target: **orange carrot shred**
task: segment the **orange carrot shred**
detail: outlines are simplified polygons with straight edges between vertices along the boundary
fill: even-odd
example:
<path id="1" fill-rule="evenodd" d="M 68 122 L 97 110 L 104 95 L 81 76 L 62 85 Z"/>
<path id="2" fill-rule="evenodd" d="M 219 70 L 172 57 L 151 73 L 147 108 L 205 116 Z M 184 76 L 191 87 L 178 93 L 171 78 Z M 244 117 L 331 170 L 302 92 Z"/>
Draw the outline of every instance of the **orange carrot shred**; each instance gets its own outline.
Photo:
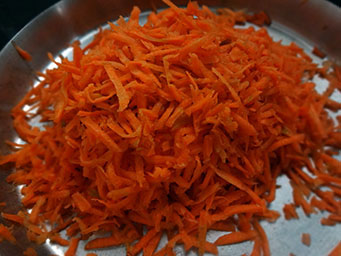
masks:
<path id="1" fill-rule="evenodd" d="M 56 234 L 54 235 L 53 235 L 50 237 L 51 241 L 60 244 L 58 245 L 67 246 L 70 244 L 68 240 L 64 239 L 58 235 Z"/>
<path id="2" fill-rule="evenodd" d="M 256 238 L 256 232 L 252 230 L 248 232 L 233 232 L 229 234 L 221 236 L 215 242 L 216 245 L 222 245 L 233 244 L 242 242 L 253 239 L 255 236 Z"/>
<path id="3" fill-rule="evenodd" d="M 302 233 L 301 240 L 304 245 L 309 246 L 310 246 L 311 242 L 311 237 L 309 233 Z"/>
<path id="4" fill-rule="evenodd" d="M 254 245 L 251 253 L 250 256 L 260 256 L 261 254 L 261 241 L 259 237 L 256 237 L 254 241 Z"/>
<path id="5" fill-rule="evenodd" d="M 154 255 L 153 254 L 157 247 L 161 238 L 162 233 L 160 232 L 158 233 L 157 233 L 143 249 L 143 255 L 148 256 Z"/>
<path id="6" fill-rule="evenodd" d="M 328 255 L 329 256 L 337 256 L 341 254 L 341 242 L 339 242 L 335 247 Z"/>
<path id="7" fill-rule="evenodd" d="M 95 253 L 87 253 L 86 256 L 97 256 L 97 254 Z"/>
<path id="8" fill-rule="evenodd" d="M 257 220 L 254 222 L 254 226 L 255 228 L 259 234 L 262 244 L 262 248 L 264 256 L 270 256 L 270 249 L 268 240 L 264 230 L 261 226 Z"/>
<path id="9" fill-rule="evenodd" d="M 326 54 L 320 50 L 320 49 L 315 46 L 314 47 L 312 51 L 312 53 L 322 59 L 326 57 Z"/>
<path id="10" fill-rule="evenodd" d="M 117 237 L 112 236 L 110 237 L 97 238 L 91 241 L 86 244 L 85 249 L 88 250 L 102 248 L 119 245 L 122 243 L 122 239 L 118 239 Z"/>
<path id="11" fill-rule="evenodd" d="M 73 197 L 72 198 L 77 206 L 80 210 L 80 211 L 84 212 L 88 211 L 91 207 L 91 205 L 83 195 L 78 192 L 77 192 L 71 196 Z"/>
<path id="12" fill-rule="evenodd" d="M 16 50 L 22 59 L 27 60 L 25 61 L 30 61 L 32 60 L 32 56 L 26 51 L 24 50 L 20 47 L 14 43 L 14 46 Z"/>
<path id="13" fill-rule="evenodd" d="M 339 242 L 335 247 L 328 255 L 329 256 L 337 256 L 341 254 L 341 242 Z"/>
<path id="14" fill-rule="evenodd" d="M 265 25 L 269 26 L 271 24 L 271 20 L 269 16 L 263 11 L 259 12 L 252 15 L 246 15 L 246 17 L 247 21 L 248 21 L 255 24 L 256 25 L 261 26 Z"/>
<path id="15" fill-rule="evenodd" d="M 35 249 L 31 247 L 30 247 L 26 249 L 23 253 L 24 256 L 38 256 L 38 255 Z"/>
<path id="16" fill-rule="evenodd" d="M 70 245 L 68 249 L 65 253 L 65 256 L 74 256 L 76 255 L 77 247 L 78 249 L 78 244 L 80 240 L 79 238 L 71 238 Z"/>
<path id="17" fill-rule="evenodd" d="M 12 234 L 10 230 L 5 226 L 2 224 L 0 224 L 0 238 L 4 239 L 14 244 L 16 243 L 16 239 L 15 238 Z"/>
<path id="18" fill-rule="evenodd" d="M 131 252 L 134 256 L 135 255 L 143 249 L 149 242 L 157 233 L 158 232 L 154 229 L 149 231 L 148 232 L 148 233 L 140 239 L 138 243 L 134 245 L 134 246 Z"/>
<path id="19" fill-rule="evenodd" d="M 118 77 L 114 68 L 110 65 L 104 65 L 104 67 L 110 79 L 114 85 L 116 89 L 116 91 L 119 101 L 119 107 L 118 112 L 120 112 L 127 108 L 127 107 L 129 103 L 129 96 L 128 96 L 126 91 Z"/>
<path id="20" fill-rule="evenodd" d="M 1 213 L 1 216 L 5 219 L 15 222 L 19 224 L 23 224 L 24 222 L 24 218 L 20 216 L 13 214 Z"/>

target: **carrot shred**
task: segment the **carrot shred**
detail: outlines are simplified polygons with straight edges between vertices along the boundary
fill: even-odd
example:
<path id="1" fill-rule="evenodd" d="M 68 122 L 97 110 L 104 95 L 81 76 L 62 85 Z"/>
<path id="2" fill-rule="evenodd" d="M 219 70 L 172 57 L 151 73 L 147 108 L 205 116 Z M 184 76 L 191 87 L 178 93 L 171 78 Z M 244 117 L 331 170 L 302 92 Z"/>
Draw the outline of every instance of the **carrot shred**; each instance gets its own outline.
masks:
<path id="1" fill-rule="evenodd" d="M 268 240 L 266 234 L 264 230 L 261 226 L 257 220 L 255 220 L 253 224 L 256 230 L 259 234 L 260 239 L 262 243 L 262 247 L 263 255 L 266 256 L 270 256 L 270 249 Z"/>
<path id="2" fill-rule="evenodd" d="M 160 241 L 162 233 L 160 232 L 156 234 L 143 249 L 143 255 L 145 256 L 149 256 L 153 255 L 153 254 L 157 247 Z"/>
<path id="3" fill-rule="evenodd" d="M 95 253 L 87 253 L 86 256 L 97 256 L 97 254 Z"/>
<path id="4" fill-rule="evenodd" d="M 320 50 L 320 49 L 315 46 L 314 47 L 312 51 L 313 54 L 322 59 L 326 57 L 326 54 Z"/>
<path id="5" fill-rule="evenodd" d="M 157 233 L 158 232 L 154 229 L 149 231 L 148 231 L 146 235 L 141 238 L 137 244 L 135 244 L 131 252 L 134 256 L 135 255 L 141 251 Z"/>
<path id="6" fill-rule="evenodd" d="M 38 255 L 35 249 L 31 247 L 28 247 L 23 253 L 24 256 L 38 256 Z"/>
<path id="7" fill-rule="evenodd" d="M 118 77 L 114 68 L 110 65 L 104 65 L 104 69 L 105 69 L 110 79 L 114 85 L 116 89 L 116 92 L 118 97 L 119 103 L 119 107 L 118 112 L 120 112 L 127 108 L 127 107 L 129 103 L 129 96 L 128 96 L 126 91 Z"/>
<path id="8" fill-rule="evenodd" d="M 254 245 L 251 253 L 250 256 L 260 256 L 261 254 L 261 241 L 259 237 L 256 237 L 254 241 Z"/>
<path id="9" fill-rule="evenodd" d="M 267 207 L 276 198 L 277 178 L 283 175 L 287 176 L 293 189 L 293 202 L 282 206 L 286 220 L 299 218 L 295 208 L 302 208 L 306 216 L 324 210 L 330 214 L 321 220 L 322 225 L 335 225 L 341 222 L 340 190 L 341 178 L 341 162 L 335 156 L 341 147 L 340 118 L 334 122 L 327 110 L 340 111 L 341 105 L 328 97 L 341 87 L 341 68 L 334 64 L 324 64 L 321 69 L 297 44 L 284 45 L 272 39 L 265 28 L 239 27 L 234 25 L 250 22 L 259 26 L 270 25 L 271 21 L 265 11 L 252 15 L 226 9 L 219 10 L 217 14 L 190 1 L 186 8 L 180 8 L 168 0 L 163 0 L 170 8 L 150 14 L 144 26 L 139 23 L 140 9 L 134 6 L 129 21 L 121 18 L 115 23 L 109 23 L 109 29 L 100 29 L 92 42 L 82 49 L 79 41 L 72 43 L 73 57 L 55 61 L 51 53 L 47 55 L 58 67 L 41 73 L 43 81 L 29 91 L 12 111 L 13 126 L 26 144 L 8 143 L 14 149 L 11 154 L 0 156 L 0 165 L 14 163 L 16 170 L 7 177 L 8 182 L 22 186 L 22 205 L 29 210 L 14 214 L 2 213 L 2 218 L 25 226 L 29 240 L 42 243 L 48 239 L 63 246 L 69 246 L 66 255 L 76 255 L 79 239 L 86 240 L 93 235 L 97 237 L 85 244 L 86 250 L 125 245 L 128 255 L 175 255 L 174 248 L 183 243 L 186 251 L 195 248 L 201 256 L 206 252 L 218 254 L 217 246 L 254 240 L 252 255 L 270 255 L 269 242 L 259 220 L 273 222 L 279 217 L 279 213 Z M 318 73 L 330 83 L 324 93 L 318 94 L 313 78 Z M 209 230 L 222 230 L 230 233 L 221 236 L 213 243 L 206 241 Z M 1 224 L 0 237 L 14 243 L 15 239 L 8 228 Z M 168 238 L 166 245 L 155 252 L 164 233 Z M 30 56 L 17 47 L 20 56 L 29 60 Z M 302 243 L 309 244 L 307 234 L 302 234 Z M 62 229 L 70 237 L 70 241 L 61 237 Z M 53 226 L 52 232 L 46 231 L 46 224 Z M 40 119 L 38 126 L 35 120 L 38 115 Z"/>
<path id="10" fill-rule="evenodd" d="M 299 217 L 297 213 L 294 205 L 292 204 L 285 204 L 283 208 L 283 210 L 285 217 L 286 220 L 289 220 L 293 218 L 296 219 L 300 218 Z"/>
<path id="11" fill-rule="evenodd" d="M 80 240 L 80 238 L 71 238 L 70 245 L 68 249 L 65 253 L 65 256 L 74 256 L 76 255 L 77 247 L 78 249 L 78 244 Z"/>
<path id="12" fill-rule="evenodd" d="M 248 232 L 233 232 L 229 234 L 219 237 L 215 242 L 216 245 L 222 245 L 233 244 L 242 242 L 253 239 L 257 234 L 255 231 L 251 230 Z"/>
<path id="13" fill-rule="evenodd" d="M 14 46 L 16 50 L 20 56 L 20 57 L 26 61 L 30 61 L 32 60 L 32 56 L 26 51 L 13 42 Z"/>
<path id="14" fill-rule="evenodd" d="M 13 214 L 1 213 L 1 216 L 5 219 L 15 222 L 22 225 L 24 222 L 24 218 L 15 214 Z"/>
<path id="15" fill-rule="evenodd" d="M 58 245 L 67 246 L 71 243 L 68 240 L 64 239 L 60 236 L 57 234 L 55 234 L 50 237 L 51 241 L 60 244 Z"/>
<path id="16" fill-rule="evenodd" d="M 87 212 L 91 207 L 91 205 L 83 195 L 78 192 L 77 192 L 72 195 L 72 198 L 79 209 L 83 212 Z"/>
<path id="17" fill-rule="evenodd" d="M 263 11 L 256 13 L 252 15 L 246 15 L 246 20 L 256 25 L 261 26 L 265 25 L 269 26 L 271 24 L 271 20 L 269 16 Z"/>
<path id="18" fill-rule="evenodd" d="M 102 248 L 119 245 L 122 243 L 122 239 L 120 239 L 114 236 L 109 237 L 97 238 L 91 241 L 86 244 L 85 249 L 88 250 Z"/>
<path id="19" fill-rule="evenodd" d="M 302 233 L 301 240 L 304 245 L 309 246 L 310 246 L 311 242 L 311 237 L 309 233 Z"/>
<path id="20" fill-rule="evenodd" d="M 0 224 L 0 238 L 4 239 L 14 244 L 16 243 L 16 239 L 15 238 L 12 234 L 10 230 L 11 229 L 9 229 L 5 226 L 2 224 Z"/>
<path id="21" fill-rule="evenodd" d="M 335 247 L 328 255 L 329 256 L 337 256 L 341 254 L 341 242 L 339 242 Z"/>

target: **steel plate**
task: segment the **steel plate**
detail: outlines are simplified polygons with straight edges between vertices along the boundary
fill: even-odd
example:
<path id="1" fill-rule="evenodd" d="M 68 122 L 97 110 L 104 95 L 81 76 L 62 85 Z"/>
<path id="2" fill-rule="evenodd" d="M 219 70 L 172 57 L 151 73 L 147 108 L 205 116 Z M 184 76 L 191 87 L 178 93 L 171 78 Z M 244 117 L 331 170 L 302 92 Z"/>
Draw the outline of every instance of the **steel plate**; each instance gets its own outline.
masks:
<path id="1" fill-rule="evenodd" d="M 160 1 L 96 0 L 64 0 L 46 10 L 20 31 L 12 40 L 33 55 L 33 61 L 29 63 L 24 62 L 13 48 L 12 44 L 8 43 L 0 53 L 0 154 L 5 154 L 10 151 L 3 141 L 8 140 L 19 140 L 11 124 L 10 110 L 35 82 L 34 71 L 41 71 L 53 66 L 48 59 L 46 53 L 50 52 L 55 56 L 62 55 L 69 58 L 71 51 L 68 44 L 77 39 L 83 44 L 89 43 L 95 33 L 97 27 L 102 26 L 108 20 L 115 20 L 120 15 L 127 16 L 135 4 L 145 11 L 164 7 Z M 214 8 L 219 7 L 228 7 L 250 11 L 265 10 L 274 21 L 268 29 L 271 36 L 276 40 L 282 40 L 283 45 L 294 41 L 309 54 L 315 44 L 328 54 L 329 58 L 337 62 L 341 62 L 341 9 L 325 0 L 263 0 L 259 1 L 249 0 L 209 0 L 198 2 Z M 275 223 L 262 223 L 269 238 L 272 255 L 287 255 L 291 252 L 297 255 L 327 255 L 328 251 L 341 240 L 341 225 L 330 227 L 320 225 L 321 214 L 305 217 L 303 212 L 299 210 L 300 220 L 285 221 L 282 217 Z M 14 234 L 18 241 L 17 246 L 3 241 L 0 245 L 0 255 L 7 256 L 22 255 L 23 250 L 29 246 L 35 247 L 39 255 L 63 255 L 66 248 L 47 243 L 39 246 L 32 244 L 27 240 L 25 232 L 22 227 L 14 227 Z M 8 204 L 2 211 L 15 213 L 21 208 L 19 191 L 15 186 L 7 184 L 5 179 L 11 170 L 11 166 L 2 166 L 0 174 L 0 201 L 4 201 Z M 284 203 L 291 202 L 291 188 L 286 177 L 280 177 L 277 184 L 281 186 L 277 192 L 276 200 L 272 203 L 271 208 L 280 211 Z M 251 252 L 252 242 L 248 242 L 231 246 L 219 247 L 220 255 L 240 255 Z M 93 251 L 100 255 L 125 255 L 125 250 L 122 246 L 103 250 Z M 310 248 L 301 244 L 301 236 L 303 232 L 311 234 L 312 242 Z M 326 82 L 316 77 L 317 89 L 323 91 Z M 209 232 L 207 240 L 214 241 L 219 234 L 218 232 Z M 81 242 L 78 250 L 77 255 L 87 255 L 83 249 L 85 242 Z M 176 247 L 176 255 L 186 255 L 181 247 Z M 334 93 L 332 97 L 341 103 L 341 94 Z M 141 16 L 141 24 L 145 21 L 148 12 L 144 12 Z M 187 1 L 173 1 L 182 6 Z M 312 56 L 315 62 L 322 63 L 319 58 Z M 196 255 L 193 250 L 187 255 Z M 165 243 L 167 239 L 163 239 L 161 243 Z"/>

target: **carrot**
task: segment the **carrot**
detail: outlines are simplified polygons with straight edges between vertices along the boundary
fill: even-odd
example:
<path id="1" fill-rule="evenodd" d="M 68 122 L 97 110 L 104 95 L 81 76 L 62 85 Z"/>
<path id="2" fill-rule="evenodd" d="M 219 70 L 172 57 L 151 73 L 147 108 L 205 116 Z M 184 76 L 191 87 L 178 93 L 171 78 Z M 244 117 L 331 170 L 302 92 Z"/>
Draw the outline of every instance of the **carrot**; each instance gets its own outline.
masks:
<path id="1" fill-rule="evenodd" d="M 240 102 L 240 98 L 237 93 L 234 89 L 226 80 L 219 71 L 214 68 L 212 70 L 214 74 L 218 75 L 217 76 L 221 81 L 228 89 L 235 101 Z"/>
<path id="2" fill-rule="evenodd" d="M 119 245 L 122 243 L 122 239 L 118 239 L 117 237 L 113 236 L 110 237 L 98 238 L 97 238 L 91 241 L 86 244 L 85 249 L 88 250 L 102 248 Z"/>
<path id="3" fill-rule="evenodd" d="M 328 218 L 322 218 L 320 221 L 321 225 L 329 226 L 333 226 L 336 225 L 336 222 Z"/>
<path id="4" fill-rule="evenodd" d="M 95 253 L 87 253 L 86 256 L 97 256 L 97 254 Z"/>
<path id="5" fill-rule="evenodd" d="M 224 231 L 235 231 L 235 225 L 231 222 L 215 222 L 214 224 L 209 227 L 209 228 L 213 230 Z"/>
<path id="6" fill-rule="evenodd" d="M 258 233 L 261 241 L 262 243 L 262 248 L 264 256 L 270 255 L 270 250 L 269 243 L 264 230 L 261 226 L 257 220 L 255 220 L 253 224 L 254 226 L 254 227 Z"/>
<path id="7" fill-rule="evenodd" d="M 2 224 L 0 224 L 0 238 L 3 239 L 4 239 L 14 244 L 16 243 L 16 239 L 15 238 L 12 234 L 10 230 L 5 226 Z"/>
<path id="8" fill-rule="evenodd" d="M 129 101 L 129 96 L 128 96 L 126 91 L 123 86 L 116 73 L 114 68 L 110 65 L 104 65 L 104 67 L 110 79 L 114 85 L 116 89 L 117 97 L 118 95 L 119 105 L 119 112 L 124 110 L 128 105 Z"/>
<path id="9" fill-rule="evenodd" d="M 162 233 L 160 232 L 156 234 L 143 249 L 143 255 L 148 256 L 154 255 L 153 254 L 157 247 L 160 241 Z"/>
<path id="10" fill-rule="evenodd" d="M 289 220 L 290 219 L 294 218 L 297 219 L 299 218 L 294 205 L 292 204 L 285 204 L 283 208 L 283 211 L 285 215 L 285 219 Z"/>
<path id="11" fill-rule="evenodd" d="M 76 251 L 77 251 L 78 244 L 80 240 L 79 238 L 71 238 L 70 245 L 68 249 L 65 253 L 65 256 L 72 256 L 76 255 Z"/>
<path id="12" fill-rule="evenodd" d="M 336 214 L 330 214 L 328 217 L 328 219 L 336 222 L 341 222 L 341 216 Z"/>
<path id="13" fill-rule="evenodd" d="M 52 242 L 58 243 L 58 244 L 63 246 L 67 246 L 69 245 L 69 241 L 65 239 L 64 239 L 57 234 L 53 235 L 50 238 Z"/>
<path id="14" fill-rule="evenodd" d="M 302 233 L 301 240 L 304 245 L 309 246 L 310 246 L 311 242 L 311 237 L 309 233 Z"/>
<path id="15" fill-rule="evenodd" d="M 253 136 L 257 135 L 257 132 L 255 128 L 246 120 L 242 117 L 237 114 L 233 114 L 233 118 L 235 119 L 239 126 L 241 131 L 246 135 L 249 136 Z"/>
<path id="16" fill-rule="evenodd" d="M 296 142 L 300 142 L 304 139 L 304 135 L 302 134 L 297 134 L 299 135 L 295 135 L 289 138 L 284 138 L 278 141 L 271 145 L 271 146 L 268 150 L 269 152 L 273 151 L 279 148 Z"/>
<path id="17" fill-rule="evenodd" d="M 35 249 L 31 247 L 30 247 L 26 249 L 23 253 L 24 256 L 36 256 L 38 255 Z"/>
<path id="18" fill-rule="evenodd" d="M 47 239 L 64 246 L 69 246 L 68 254 L 75 254 L 80 237 L 83 241 L 92 236 L 97 237 L 86 243 L 85 249 L 89 250 L 125 245 L 128 254 L 136 255 L 142 252 L 146 255 L 173 255 L 177 244 L 183 244 L 186 250 L 197 249 L 199 254 L 218 253 L 217 245 L 230 244 L 251 240 L 255 241 L 252 255 L 270 255 L 270 245 L 259 221 L 275 221 L 280 214 L 268 208 L 270 203 L 276 199 L 277 178 L 284 175 L 288 178 L 293 189 L 293 203 L 284 204 L 283 211 L 286 219 L 299 218 L 295 208 L 301 207 L 308 216 L 322 210 L 329 214 L 320 221 L 325 225 L 335 225 L 340 222 L 340 161 L 334 156 L 340 148 L 340 120 L 334 121 L 328 111 L 339 111 L 341 105 L 329 98 L 336 89 L 341 89 L 341 68 L 333 64 L 325 64 L 321 69 L 297 44 L 284 45 L 272 39 L 265 28 L 234 26 L 249 21 L 259 26 L 271 24 L 270 18 L 263 12 L 253 15 L 227 9 L 220 10 L 217 14 L 190 1 L 185 9 L 178 7 L 168 0 L 164 0 L 170 8 L 150 14 L 144 26 L 139 24 L 139 7 L 133 8 L 129 21 L 121 18 L 106 29 L 100 29 L 92 42 L 83 48 L 78 41 L 72 43 L 73 57 L 56 60 L 48 54 L 57 67 L 40 74 L 43 81 L 29 91 L 12 111 L 13 126 L 26 144 L 8 143 L 14 152 L 0 158 L 0 164 L 13 164 L 17 169 L 6 178 L 8 182 L 24 186 L 21 190 L 23 207 L 28 210 L 16 214 L 2 214 L 3 218 L 24 225 L 30 240 L 41 244 Z M 320 73 L 329 83 L 325 93 L 319 95 L 312 76 Z M 207 241 L 207 234 L 213 229 L 229 232 L 212 243 Z M 163 234 L 167 234 L 167 245 L 155 252 Z M 66 231 L 71 240 L 61 238 L 62 229 Z M 9 239 L 8 229 L 2 226 L 3 235 Z M 48 224 L 54 227 L 49 233 L 44 226 Z"/>
<path id="19" fill-rule="evenodd" d="M 32 56 L 26 51 L 24 50 L 20 47 L 13 41 L 12 40 L 12 45 L 13 43 L 14 47 L 20 56 L 20 57 L 26 61 L 30 61 L 32 60 Z"/>
<path id="20" fill-rule="evenodd" d="M 249 194 L 252 199 L 257 203 L 261 205 L 264 205 L 264 201 L 261 200 L 257 194 L 244 184 L 238 179 L 232 175 L 226 172 L 224 172 L 218 169 L 215 170 L 217 175 L 222 178 L 226 181 L 244 191 Z"/>
<path id="21" fill-rule="evenodd" d="M 29 218 L 29 221 L 35 224 L 38 220 L 38 216 L 40 211 L 40 209 L 44 204 L 46 199 L 44 198 L 46 197 L 40 197 L 37 201 L 33 208 Z"/>
<path id="22" fill-rule="evenodd" d="M 315 46 L 314 47 L 312 51 L 313 54 L 322 59 L 326 57 L 326 54 L 320 50 L 320 49 Z"/>
<path id="23" fill-rule="evenodd" d="M 79 209 L 83 212 L 84 212 L 88 211 L 91 207 L 91 205 L 83 195 L 78 192 L 74 194 L 73 193 L 72 198 Z"/>
<path id="24" fill-rule="evenodd" d="M 242 204 L 240 205 L 235 205 L 229 206 L 224 209 L 223 213 L 218 213 L 214 215 L 210 216 L 213 221 L 218 221 L 225 220 L 236 214 L 243 213 L 259 213 L 263 211 L 263 209 L 261 206 L 254 204 Z"/>
<path id="25" fill-rule="evenodd" d="M 141 238 L 138 243 L 134 245 L 131 252 L 134 256 L 135 255 L 141 251 L 157 233 L 158 232 L 154 229 L 149 231 L 148 231 L 146 235 Z"/>
<path id="26" fill-rule="evenodd" d="M 203 255 L 205 251 L 206 236 L 207 230 L 207 222 L 208 222 L 207 218 L 208 213 L 205 211 L 201 211 L 200 213 L 199 220 L 198 235 L 199 255 Z"/>
<path id="27" fill-rule="evenodd" d="M 261 254 L 261 241 L 259 237 L 257 237 L 256 239 L 255 237 L 254 244 L 252 251 L 250 255 L 253 256 L 260 256 Z"/>
<path id="28" fill-rule="evenodd" d="M 246 20 L 256 25 L 261 26 L 265 25 L 269 26 L 271 24 L 271 20 L 269 16 L 263 11 L 259 12 L 252 15 L 246 15 Z"/>
<path id="29" fill-rule="evenodd" d="M 329 256 L 337 256 L 341 254 L 341 242 L 339 242 L 335 247 L 328 255 Z"/>
<path id="30" fill-rule="evenodd" d="M 256 238 L 256 232 L 252 230 L 248 232 L 233 232 L 229 234 L 221 236 L 215 242 L 216 245 L 222 245 L 233 244 L 242 242 L 253 239 L 255 236 Z"/>
<path id="31" fill-rule="evenodd" d="M 24 218 L 20 216 L 13 214 L 1 213 L 1 216 L 5 219 L 15 222 L 19 224 L 23 224 L 24 222 Z"/>

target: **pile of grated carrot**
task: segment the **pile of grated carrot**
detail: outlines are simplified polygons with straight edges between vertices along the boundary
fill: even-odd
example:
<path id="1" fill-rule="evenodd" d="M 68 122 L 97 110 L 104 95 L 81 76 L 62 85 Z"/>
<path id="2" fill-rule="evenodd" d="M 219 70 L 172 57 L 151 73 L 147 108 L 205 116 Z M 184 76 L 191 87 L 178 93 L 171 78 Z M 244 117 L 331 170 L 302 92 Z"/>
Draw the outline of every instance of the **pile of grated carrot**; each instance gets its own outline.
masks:
<path id="1" fill-rule="evenodd" d="M 163 0 L 171 7 L 158 13 L 151 12 L 145 25 L 139 25 L 140 10 L 135 6 L 128 21 L 121 18 L 115 24 L 109 22 L 110 29 L 100 30 L 91 43 L 82 49 L 78 41 L 73 44 L 73 60 L 53 61 L 58 66 L 39 75 L 45 78 L 39 85 L 31 89 L 13 110 L 14 127 L 26 144 L 9 143 L 15 152 L 0 158 L 0 164 L 15 163 L 15 170 L 6 180 L 15 184 L 22 184 L 22 204 L 32 212 L 22 211 L 16 214 L 3 213 L 1 217 L 25 226 L 29 240 L 43 244 L 47 239 L 69 248 L 65 255 L 75 255 L 80 240 L 88 240 L 85 250 L 121 245 L 126 245 L 127 255 L 136 255 L 142 251 L 144 255 L 175 255 L 172 248 L 183 243 L 185 250 L 196 249 L 200 255 L 206 252 L 218 254 L 218 246 L 251 240 L 255 242 L 251 255 L 270 255 L 270 249 L 266 235 L 260 224 L 261 220 L 275 221 L 280 214 L 267 207 L 276 197 L 276 178 L 281 175 L 289 176 L 295 203 L 284 205 L 286 219 L 297 218 L 296 208 L 301 206 L 307 215 L 321 211 L 329 212 L 329 216 L 322 219 L 321 224 L 332 225 L 341 222 L 341 162 L 335 158 L 341 147 L 341 117 L 333 121 L 327 110 L 336 111 L 341 108 L 341 103 L 329 99 L 333 92 L 341 89 L 341 67 L 327 63 L 320 67 L 295 43 L 286 46 L 272 40 L 265 28 L 234 27 L 247 21 L 260 25 L 270 22 L 264 12 L 253 16 L 223 8 L 216 14 L 204 6 L 191 2 L 182 10 L 167 0 Z M 316 74 L 330 81 L 328 87 L 322 94 L 317 93 L 312 79 Z M 229 232 L 213 242 L 207 242 L 206 235 L 209 230 L 221 230 Z M 1 225 L 0 236 L 13 241 L 8 229 Z M 162 234 L 167 234 L 168 242 L 162 249 L 157 249 Z M 40 116 L 41 127 L 31 126 L 30 120 Z M 59 234 L 65 229 L 70 241 Z"/>

